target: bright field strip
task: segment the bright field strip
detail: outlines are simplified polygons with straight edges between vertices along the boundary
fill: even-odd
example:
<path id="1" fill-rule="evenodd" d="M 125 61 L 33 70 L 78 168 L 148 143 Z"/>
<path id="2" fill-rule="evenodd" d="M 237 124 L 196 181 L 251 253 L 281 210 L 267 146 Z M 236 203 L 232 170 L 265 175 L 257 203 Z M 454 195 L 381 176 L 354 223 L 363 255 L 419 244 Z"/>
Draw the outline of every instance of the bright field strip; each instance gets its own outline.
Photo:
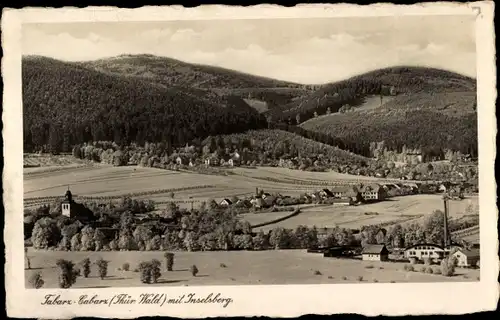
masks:
<path id="1" fill-rule="evenodd" d="M 78 277 L 73 288 L 135 287 L 144 286 L 181 286 L 228 285 L 316 284 L 339 283 L 373 283 L 375 279 L 380 282 L 433 282 L 456 281 L 478 281 L 479 270 L 457 268 L 455 277 L 446 277 L 419 272 L 423 265 L 415 265 L 417 272 L 403 272 L 404 263 L 363 261 L 352 259 L 325 258 L 320 254 L 308 253 L 303 250 L 234 251 L 202 252 L 175 252 L 174 272 L 165 272 L 165 260 L 161 251 L 81 252 L 43 251 L 29 250 L 28 255 L 31 259 L 32 270 L 25 270 L 25 285 L 29 286 L 28 280 L 32 273 L 40 271 L 45 282 L 44 288 L 57 288 L 58 276 L 55 264 L 58 259 L 68 259 L 76 264 L 88 257 L 93 262 L 99 257 L 109 261 L 108 276 L 102 281 L 97 275 L 96 265 L 91 265 L 91 273 L 89 278 Z M 142 284 L 139 279 L 140 273 L 133 271 L 141 261 L 146 261 L 157 258 L 162 264 L 162 275 L 157 284 Z M 187 271 L 194 263 L 199 270 L 199 275 L 195 278 Z M 125 263 L 130 263 L 130 271 L 117 270 Z M 358 280 L 359 275 L 363 277 L 362 281 Z M 315 275 L 316 270 L 322 274 Z M 434 264 L 433 269 L 439 269 Z M 225 268 L 219 267 L 223 263 Z"/>

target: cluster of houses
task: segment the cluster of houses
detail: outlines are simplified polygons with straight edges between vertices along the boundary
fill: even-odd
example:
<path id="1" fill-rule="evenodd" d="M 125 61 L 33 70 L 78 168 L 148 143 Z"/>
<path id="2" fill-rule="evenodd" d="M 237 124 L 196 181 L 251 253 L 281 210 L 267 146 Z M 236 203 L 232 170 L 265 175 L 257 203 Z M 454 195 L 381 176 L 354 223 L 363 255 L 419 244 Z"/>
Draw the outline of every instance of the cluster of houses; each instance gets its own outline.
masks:
<path id="1" fill-rule="evenodd" d="M 203 164 L 208 167 L 209 166 L 230 166 L 228 167 L 239 166 L 242 162 L 242 157 L 237 151 L 230 154 L 226 154 L 220 156 L 214 153 L 207 155 L 203 158 Z M 175 162 L 178 166 L 186 165 L 190 167 L 197 165 L 196 160 L 189 157 L 189 156 L 182 154 L 176 157 Z"/>
<path id="2" fill-rule="evenodd" d="M 457 259 L 457 266 L 462 267 L 473 267 L 478 266 L 480 257 L 478 248 L 466 249 L 460 246 L 456 245 L 453 251 L 449 248 L 444 248 L 434 244 L 427 244 L 417 244 L 407 248 L 404 251 L 404 258 L 407 260 L 415 259 L 417 261 L 424 261 L 426 258 L 435 263 L 439 263 L 444 258 L 451 255 Z M 364 247 L 361 253 L 362 257 L 362 260 L 373 261 L 389 261 L 389 256 L 390 252 L 384 244 L 372 244 Z"/>

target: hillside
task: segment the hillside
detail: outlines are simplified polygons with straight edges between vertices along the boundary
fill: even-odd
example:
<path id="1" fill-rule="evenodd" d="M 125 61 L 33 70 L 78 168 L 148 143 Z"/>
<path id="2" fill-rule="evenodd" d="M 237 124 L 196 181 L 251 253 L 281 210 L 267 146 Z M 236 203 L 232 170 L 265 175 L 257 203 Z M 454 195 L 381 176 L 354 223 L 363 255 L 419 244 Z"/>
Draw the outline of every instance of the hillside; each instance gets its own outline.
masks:
<path id="1" fill-rule="evenodd" d="M 366 158 L 340 149 L 335 147 L 306 138 L 291 132 L 275 129 L 264 129 L 262 130 L 253 130 L 243 133 L 212 137 L 203 141 L 203 145 L 211 145 L 215 148 L 222 148 L 230 146 L 238 146 L 241 151 L 253 153 L 256 157 L 254 159 L 263 163 L 275 162 L 282 158 L 287 159 L 297 158 L 297 166 L 304 162 L 306 167 L 310 167 L 317 160 L 318 167 L 327 167 L 338 172 L 344 172 L 339 166 L 364 167 L 371 163 L 371 159 Z"/>
<path id="2" fill-rule="evenodd" d="M 324 85 L 317 90 L 292 102 L 270 111 L 270 115 L 277 120 L 290 118 L 294 120 L 297 115 L 304 121 L 312 117 L 315 111 L 319 114 L 325 114 L 328 108 L 333 113 L 338 111 L 342 106 L 347 104 L 355 106 L 363 103 L 363 99 L 369 95 L 389 95 L 388 89 L 393 86 L 399 96 L 411 95 L 419 93 L 436 94 L 445 94 L 453 92 L 476 92 L 476 83 L 475 79 L 443 70 L 419 67 L 393 67 L 370 72 L 341 81 Z"/>
<path id="3" fill-rule="evenodd" d="M 182 145 L 195 139 L 202 139 L 210 135 L 225 134 L 266 127 L 266 120 L 241 99 L 236 97 L 225 97 L 224 100 L 212 102 L 208 97 L 200 97 L 187 89 L 170 88 L 137 78 L 106 74 L 77 65 L 42 57 L 24 57 L 22 67 L 23 87 L 24 143 L 25 151 L 36 150 L 45 147 L 52 151 L 69 151 L 72 145 L 89 141 L 111 140 L 123 145 L 132 142 L 144 143 L 146 141 L 166 141 L 172 145 Z"/>
<path id="4" fill-rule="evenodd" d="M 214 99 L 231 95 L 243 98 L 256 99 L 267 102 L 272 107 L 289 102 L 294 98 L 305 95 L 311 92 L 302 85 L 268 78 L 251 75 L 231 70 L 213 66 L 193 64 L 165 57 L 143 54 L 145 55 L 122 55 L 117 57 L 78 63 L 81 65 L 98 71 L 116 75 L 123 75 L 165 85 L 169 87 L 190 87 L 201 95 L 207 95 Z"/>
<path id="5" fill-rule="evenodd" d="M 370 143 L 384 141 L 386 147 L 390 150 L 400 151 L 404 146 L 411 148 L 421 148 L 425 155 L 440 157 L 449 149 L 477 157 L 477 134 L 476 89 L 475 80 L 456 74 L 440 70 L 419 68 L 395 68 L 382 70 L 363 75 L 338 83 L 325 86 L 311 95 L 297 106 L 287 105 L 282 107 L 282 112 L 279 116 L 293 123 L 299 120 L 301 128 L 330 136 L 341 141 L 342 147 L 370 157 Z M 394 86 L 397 94 L 389 95 L 387 91 L 388 86 Z M 315 98 L 323 92 L 323 99 Z"/>

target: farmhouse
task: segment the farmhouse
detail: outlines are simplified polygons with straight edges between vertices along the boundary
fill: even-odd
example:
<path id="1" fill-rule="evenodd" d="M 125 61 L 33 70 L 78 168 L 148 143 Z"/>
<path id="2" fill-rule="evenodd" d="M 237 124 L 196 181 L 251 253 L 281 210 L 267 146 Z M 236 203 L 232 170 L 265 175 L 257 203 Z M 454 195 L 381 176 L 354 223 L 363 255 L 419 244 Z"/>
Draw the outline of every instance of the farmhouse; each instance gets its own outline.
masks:
<path id="1" fill-rule="evenodd" d="M 234 204 L 238 207 L 243 208 L 243 207 L 248 208 L 252 207 L 252 204 L 249 200 L 245 199 L 240 199 Z"/>
<path id="2" fill-rule="evenodd" d="M 443 258 L 445 254 L 445 250 L 440 246 L 433 244 L 429 244 L 424 243 L 420 244 L 414 245 L 405 249 L 404 255 L 406 259 L 414 258 L 418 260 L 423 260 L 424 258 L 428 258 L 432 260 L 439 260 Z"/>
<path id="3" fill-rule="evenodd" d="M 461 267 L 474 267 L 478 265 L 479 260 L 480 256 L 479 251 L 478 249 L 474 249 L 468 250 L 461 248 L 459 248 L 456 252 L 451 255 L 455 257 L 456 257 L 458 262 L 457 265 Z"/>
<path id="4" fill-rule="evenodd" d="M 227 199 L 223 199 L 220 203 L 220 206 L 224 207 L 228 207 L 228 206 L 232 205 L 232 201 L 226 198 Z"/>
<path id="5" fill-rule="evenodd" d="M 362 260 L 373 261 L 388 261 L 388 258 L 389 252 L 385 245 L 375 244 L 370 244 L 372 245 L 367 245 L 363 248 L 362 255 Z"/>
<path id="6" fill-rule="evenodd" d="M 95 220 L 95 217 L 92 211 L 83 205 L 74 201 L 71 191 L 68 189 L 65 195 L 65 199 L 61 203 L 62 215 L 71 218 L 75 219 L 81 222 L 89 222 Z"/>
<path id="7" fill-rule="evenodd" d="M 363 199 L 368 201 L 373 200 L 383 200 L 385 199 L 387 194 L 383 188 L 378 184 L 368 184 L 370 185 L 366 185 L 361 188 L 361 195 Z"/>
<path id="8" fill-rule="evenodd" d="M 358 199 L 359 193 L 359 191 L 357 187 L 353 186 L 336 186 L 338 187 L 333 187 L 330 191 L 333 195 L 333 197 L 338 198 L 348 199 L 351 198 L 355 200 Z"/>

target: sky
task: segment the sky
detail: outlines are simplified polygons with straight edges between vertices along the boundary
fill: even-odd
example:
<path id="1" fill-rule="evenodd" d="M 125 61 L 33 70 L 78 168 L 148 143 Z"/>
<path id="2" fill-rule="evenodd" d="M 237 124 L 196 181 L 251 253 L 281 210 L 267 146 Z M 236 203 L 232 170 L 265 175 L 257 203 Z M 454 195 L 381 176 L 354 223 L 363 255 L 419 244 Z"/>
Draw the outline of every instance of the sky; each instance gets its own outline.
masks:
<path id="1" fill-rule="evenodd" d="M 91 60 L 127 54 L 151 54 L 173 58 L 192 63 L 212 65 L 276 79 L 307 84 L 318 84 L 341 80 L 354 75 L 379 68 L 400 65 L 435 67 L 456 72 L 476 78 L 476 51 L 474 21 L 474 16 L 402 16 L 396 17 L 371 17 L 235 20 L 213 20 L 148 22 L 76 23 L 27 24 L 23 26 L 22 43 L 24 55 L 40 55 L 68 61 Z"/>

